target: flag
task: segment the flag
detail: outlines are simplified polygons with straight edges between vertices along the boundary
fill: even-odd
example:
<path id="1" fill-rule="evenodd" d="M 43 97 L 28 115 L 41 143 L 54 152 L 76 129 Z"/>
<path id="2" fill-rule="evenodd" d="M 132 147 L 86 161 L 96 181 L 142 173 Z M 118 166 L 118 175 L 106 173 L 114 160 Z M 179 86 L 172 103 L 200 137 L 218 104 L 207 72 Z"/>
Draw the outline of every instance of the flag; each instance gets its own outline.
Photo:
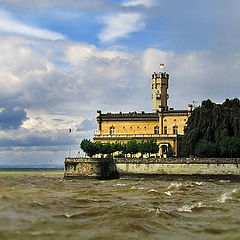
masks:
<path id="1" fill-rule="evenodd" d="M 160 63 L 160 68 L 163 68 L 164 67 L 164 63 Z"/>

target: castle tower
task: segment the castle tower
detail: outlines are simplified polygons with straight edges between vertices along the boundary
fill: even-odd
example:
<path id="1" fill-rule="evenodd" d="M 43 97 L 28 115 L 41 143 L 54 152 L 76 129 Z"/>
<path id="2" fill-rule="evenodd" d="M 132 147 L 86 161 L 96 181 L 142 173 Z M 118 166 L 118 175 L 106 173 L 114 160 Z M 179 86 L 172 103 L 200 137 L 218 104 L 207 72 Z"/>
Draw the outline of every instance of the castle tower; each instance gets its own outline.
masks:
<path id="1" fill-rule="evenodd" d="M 169 74 L 167 74 L 166 72 L 162 72 L 156 73 L 155 71 L 152 75 L 152 90 L 153 108 L 153 112 L 158 112 L 167 111 L 168 109 L 167 101 L 168 97 L 169 97 L 167 93 L 168 85 Z"/>

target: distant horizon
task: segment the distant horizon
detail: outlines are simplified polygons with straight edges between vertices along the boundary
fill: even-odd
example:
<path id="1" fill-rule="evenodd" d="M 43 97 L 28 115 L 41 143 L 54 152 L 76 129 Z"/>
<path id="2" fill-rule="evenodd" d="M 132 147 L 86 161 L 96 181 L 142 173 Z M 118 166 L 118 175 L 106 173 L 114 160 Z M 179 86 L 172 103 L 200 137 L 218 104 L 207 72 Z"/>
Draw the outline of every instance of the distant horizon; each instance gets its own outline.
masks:
<path id="1" fill-rule="evenodd" d="M 32 169 L 36 168 L 37 169 L 64 169 L 64 164 L 60 165 L 50 165 L 46 164 L 32 165 L 17 165 L 11 164 L 13 165 L 0 165 L 0 169 L 11 168 L 17 168 Z"/>

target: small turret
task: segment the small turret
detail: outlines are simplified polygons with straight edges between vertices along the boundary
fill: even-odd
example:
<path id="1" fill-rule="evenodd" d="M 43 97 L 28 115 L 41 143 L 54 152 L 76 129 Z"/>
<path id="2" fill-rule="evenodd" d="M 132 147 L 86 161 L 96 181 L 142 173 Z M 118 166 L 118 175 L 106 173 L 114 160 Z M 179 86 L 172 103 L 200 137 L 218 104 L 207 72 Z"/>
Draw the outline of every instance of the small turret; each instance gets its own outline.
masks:
<path id="1" fill-rule="evenodd" d="M 192 112 L 193 106 L 192 104 L 188 104 L 188 111 L 191 112 Z"/>

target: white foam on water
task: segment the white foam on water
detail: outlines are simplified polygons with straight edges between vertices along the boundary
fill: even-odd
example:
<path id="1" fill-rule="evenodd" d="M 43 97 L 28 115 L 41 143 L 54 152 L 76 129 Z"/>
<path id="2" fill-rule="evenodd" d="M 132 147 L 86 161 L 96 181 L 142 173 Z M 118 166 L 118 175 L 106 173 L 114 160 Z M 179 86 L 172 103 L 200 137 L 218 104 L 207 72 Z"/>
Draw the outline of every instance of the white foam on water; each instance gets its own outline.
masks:
<path id="1" fill-rule="evenodd" d="M 227 183 L 231 181 L 229 180 L 220 180 L 219 182 L 223 183 Z"/>
<path id="2" fill-rule="evenodd" d="M 169 211 L 164 209 L 158 208 L 151 208 L 146 212 L 154 212 L 152 213 L 161 214 L 159 213 L 163 212 L 169 213 Z"/>
<path id="3" fill-rule="evenodd" d="M 116 183 L 118 184 L 112 185 L 115 186 L 120 186 L 121 187 L 126 186 L 126 184 Z"/>
<path id="4" fill-rule="evenodd" d="M 165 195 L 172 196 L 172 192 L 174 191 L 167 191 L 163 193 L 167 194 Z"/>
<path id="5" fill-rule="evenodd" d="M 44 207 L 46 206 L 42 203 L 38 201 L 35 201 L 34 199 L 33 203 L 40 206 Z"/>
<path id="6" fill-rule="evenodd" d="M 158 191 L 154 189 L 150 189 L 149 191 L 148 189 L 148 193 L 152 193 L 150 192 L 154 193 L 158 193 Z"/>
<path id="7" fill-rule="evenodd" d="M 226 192 L 220 196 L 220 198 L 218 200 L 219 203 L 225 203 L 227 199 L 228 200 L 233 199 L 232 196 L 234 193 L 237 193 L 237 189 L 236 188 L 231 191 Z"/>
<path id="8" fill-rule="evenodd" d="M 202 186 L 203 183 L 201 182 L 195 182 L 196 185 L 201 186 Z"/>
<path id="9" fill-rule="evenodd" d="M 180 188 L 182 185 L 182 183 L 171 183 L 169 187 L 167 188 L 169 189 L 176 188 Z"/>
<path id="10" fill-rule="evenodd" d="M 190 205 L 185 205 L 180 208 L 177 209 L 178 212 L 192 212 L 192 209 L 199 208 L 207 207 L 206 205 L 201 202 L 197 202 L 196 204 Z"/>
<path id="11" fill-rule="evenodd" d="M 192 212 L 192 210 L 194 207 L 194 205 L 186 205 L 182 206 L 182 207 L 177 209 L 178 212 Z"/>

